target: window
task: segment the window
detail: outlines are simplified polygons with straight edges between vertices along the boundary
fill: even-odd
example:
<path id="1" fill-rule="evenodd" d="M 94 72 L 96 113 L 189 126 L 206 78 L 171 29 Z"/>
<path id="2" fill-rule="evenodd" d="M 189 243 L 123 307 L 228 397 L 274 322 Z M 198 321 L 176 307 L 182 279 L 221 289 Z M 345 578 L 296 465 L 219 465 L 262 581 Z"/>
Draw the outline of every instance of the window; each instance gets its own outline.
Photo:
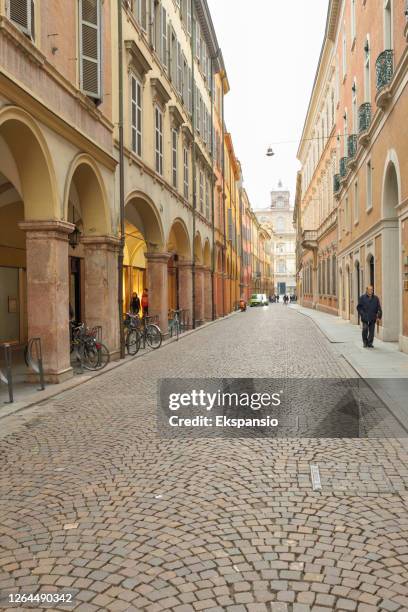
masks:
<path id="1" fill-rule="evenodd" d="M 172 184 L 175 189 L 178 185 L 178 134 L 176 129 L 173 129 L 172 132 Z"/>
<path id="2" fill-rule="evenodd" d="M 343 34 L 342 57 L 342 72 L 343 80 L 346 75 L 347 71 L 347 39 L 345 26 L 344 25 Z"/>
<path id="3" fill-rule="evenodd" d="M 344 229 L 346 233 L 349 233 L 350 221 L 349 200 L 348 195 L 345 200 L 345 214 L 344 221 L 345 225 Z"/>
<path id="4" fill-rule="evenodd" d="M 356 0 L 351 0 L 351 42 L 352 46 L 356 36 Z"/>
<path id="5" fill-rule="evenodd" d="M 179 94 L 182 95 L 183 93 L 183 59 L 181 46 L 179 42 L 177 42 L 177 76 L 176 87 Z"/>
<path id="6" fill-rule="evenodd" d="M 369 160 L 366 165 L 366 209 L 367 211 L 371 209 L 373 205 L 372 198 L 372 169 L 371 160 Z"/>
<path id="7" fill-rule="evenodd" d="M 284 218 L 280 217 L 277 220 L 276 226 L 276 230 L 279 232 L 284 232 L 285 230 L 285 222 Z"/>
<path id="8" fill-rule="evenodd" d="M 364 50 L 365 55 L 364 74 L 365 101 L 370 103 L 371 99 L 371 87 L 370 64 L 370 51 L 369 38 L 367 37 Z"/>
<path id="9" fill-rule="evenodd" d="M 286 273 L 286 264 L 285 260 L 279 260 L 278 263 L 278 273 L 282 274 Z"/>
<path id="10" fill-rule="evenodd" d="M 31 0 L 11 0 L 7 3 L 8 9 L 8 17 L 19 29 L 29 37 L 34 38 L 34 2 Z"/>
<path id="11" fill-rule="evenodd" d="M 358 181 L 354 181 L 354 210 L 353 214 L 354 218 L 354 224 L 357 224 L 359 221 L 359 198 Z"/>
<path id="12" fill-rule="evenodd" d="M 157 105 L 155 108 L 155 167 L 157 172 L 161 175 L 163 175 L 163 113 Z"/>
<path id="13" fill-rule="evenodd" d="M 200 62 L 201 52 L 201 30 L 200 25 L 196 20 L 195 23 L 195 37 L 196 53 L 196 57 Z"/>
<path id="14" fill-rule="evenodd" d="M 80 57 L 80 87 L 83 92 L 93 99 L 100 100 L 102 95 L 101 90 L 101 0 L 79 0 L 79 35 Z"/>
<path id="15" fill-rule="evenodd" d="M 133 0 L 132 11 L 137 21 L 141 27 L 145 30 L 147 29 L 147 9 L 146 4 L 147 0 Z"/>
<path id="16" fill-rule="evenodd" d="M 167 49 L 168 41 L 167 20 L 167 16 L 166 9 L 161 5 L 160 29 L 160 56 L 161 62 L 167 70 Z"/>
<path id="17" fill-rule="evenodd" d="M 132 147 L 132 151 L 140 157 L 142 153 L 142 88 L 140 83 L 136 77 L 132 76 L 131 79 L 131 125 Z"/>
<path id="18" fill-rule="evenodd" d="M 204 176 L 202 171 L 200 169 L 199 176 L 199 192 L 200 212 L 203 213 L 204 211 Z"/>
<path id="19" fill-rule="evenodd" d="M 358 133 L 358 120 L 357 99 L 357 85 L 356 80 L 355 78 L 353 82 L 352 95 L 352 113 L 353 129 L 353 133 L 356 134 Z"/>
<path id="20" fill-rule="evenodd" d="M 393 48 L 392 35 L 392 0 L 384 0 L 384 49 L 388 50 Z"/>
<path id="21" fill-rule="evenodd" d="M 185 147 L 183 150 L 183 189 L 184 197 L 187 201 L 189 198 L 189 156 L 188 149 Z"/>
<path id="22" fill-rule="evenodd" d="M 344 132 L 343 137 L 343 156 L 347 158 L 348 153 L 347 148 L 348 128 L 348 113 L 346 108 L 344 115 Z"/>
<path id="23" fill-rule="evenodd" d="M 206 217 L 209 221 L 210 218 L 210 183 L 207 177 L 206 180 L 206 196 L 205 194 Z"/>

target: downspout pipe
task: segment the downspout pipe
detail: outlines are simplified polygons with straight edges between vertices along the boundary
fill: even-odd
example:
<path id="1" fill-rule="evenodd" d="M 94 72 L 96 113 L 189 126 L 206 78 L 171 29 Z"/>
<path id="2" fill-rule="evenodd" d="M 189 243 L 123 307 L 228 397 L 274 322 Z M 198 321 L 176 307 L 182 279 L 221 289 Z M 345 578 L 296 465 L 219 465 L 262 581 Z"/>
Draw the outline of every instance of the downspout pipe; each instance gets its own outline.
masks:
<path id="1" fill-rule="evenodd" d="M 125 206 L 124 169 L 124 119 L 123 96 L 123 37 L 122 14 L 122 0 L 117 0 L 118 22 L 118 93 L 119 119 L 118 123 L 119 139 L 119 205 L 120 227 L 120 241 L 118 257 L 118 307 L 120 340 L 120 358 L 124 360 L 125 356 L 124 328 L 123 311 L 123 270 L 124 258 L 125 236 Z"/>
<path id="2" fill-rule="evenodd" d="M 193 220 L 192 253 L 192 328 L 196 329 L 196 317 L 195 313 L 196 295 L 196 261 L 195 246 L 196 224 L 197 195 L 196 166 L 196 128 L 195 124 L 196 120 L 196 103 L 195 80 L 195 60 L 196 38 L 195 13 L 195 5 L 194 0 L 187 0 L 191 2 L 192 28 L 191 44 L 192 62 L 192 131 L 193 135 L 192 152 L 193 187 Z"/>
<path id="3" fill-rule="evenodd" d="M 215 196 L 214 192 L 215 188 L 214 173 L 214 82 L 213 78 L 214 66 L 214 58 L 211 58 L 211 76 L 212 80 L 210 93 L 211 97 L 211 164 L 212 168 L 211 183 L 211 190 L 212 198 L 211 202 L 212 234 L 212 248 L 211 277 L 212 307 L 212 320 L 214 321 L 216 318 L 215 293 L 215 270 L 216 266 L 215 245 Z M 217 54 L 218 56 L 219 51 L 218 49 Z"/>

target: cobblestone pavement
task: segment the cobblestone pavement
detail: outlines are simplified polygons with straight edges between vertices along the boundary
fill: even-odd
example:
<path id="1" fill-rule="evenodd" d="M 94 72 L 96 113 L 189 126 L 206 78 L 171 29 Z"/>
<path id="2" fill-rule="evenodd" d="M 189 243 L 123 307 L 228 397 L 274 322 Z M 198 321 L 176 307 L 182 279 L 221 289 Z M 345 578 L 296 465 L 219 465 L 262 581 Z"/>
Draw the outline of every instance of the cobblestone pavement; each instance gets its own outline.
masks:
<path id="1" fill-rule="evenodd" d="M 159 439 L 155 422 L 157 382 L 160 377 L 280 377 L 354 377 L 345 361 L 334 352 L 311 320 L 279 305 L 238 314 L 213 325 L 38 406 L 0 421 L 0 500 L 0 591 L 4 594 L 0 606 L 10 609 L 8 593 L 74 593 L 74 610 L 86 612 L 96 610 L 173 610 L 180 612 L 204 610 L 240 612 L 330 610 L 408 610 L 408 474 L 406 441 L 394 439 L 346 440 L 300 439 Z M 321 466 L 322 492 L 311 490 L 310 462 Z"/>

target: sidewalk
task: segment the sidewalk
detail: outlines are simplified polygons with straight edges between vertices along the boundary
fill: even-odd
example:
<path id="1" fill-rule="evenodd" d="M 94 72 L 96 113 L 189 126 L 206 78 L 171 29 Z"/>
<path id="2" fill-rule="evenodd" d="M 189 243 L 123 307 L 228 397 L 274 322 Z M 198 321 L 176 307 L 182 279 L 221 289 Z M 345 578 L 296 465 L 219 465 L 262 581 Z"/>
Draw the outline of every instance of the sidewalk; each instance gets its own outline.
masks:
<path id="1" fill-rule="evenodd" d="M 15 400 L 13 404 L 8 403 L 8 394 L 7 385 L 1 382 L 0 385 L 0 419 L 21 411 L 31 406 L 39 404 L 89 381 L 110 371 L 128 364 L 136 359 L 140 359 L 152 352 L 152 349 L 141 350 L 136 356 L 131 356 L 127 355 L 124 360 L 110 362 L 103 370 L 94 372 L 89 371 L 82 374 L 76 374 L 70 379 L 60 384 L 52 384 L 46 385 L 45 391 L 37 390 L 39 385 L 33 384 L 27 385 L 22 382 L 18 382 L 15 386 Z M 237 312 L 233 312 L 212 321 L 210 321 L 194 329 L 185 332 L 179 336 L 179 342 L 187 337 L 222 321 L 237 314 Z M 161 350 L 170 344 L 178 341 L 174 338 L 166 338 L 163 342 Z"/>
<path id="2" fill-rule="evenodd" d="M 373 389 L 403 426 L 408 430 L 408 355 L 398 350 L 398 343 L 384 342 L 375 338 L 375 349 L 365 349 L 362 344 L 361 328 L 341 318 L 297 305 L 289 306 L 300 314 L 313 320 L 327 338 L 350 365 L 369 385 Z"/>

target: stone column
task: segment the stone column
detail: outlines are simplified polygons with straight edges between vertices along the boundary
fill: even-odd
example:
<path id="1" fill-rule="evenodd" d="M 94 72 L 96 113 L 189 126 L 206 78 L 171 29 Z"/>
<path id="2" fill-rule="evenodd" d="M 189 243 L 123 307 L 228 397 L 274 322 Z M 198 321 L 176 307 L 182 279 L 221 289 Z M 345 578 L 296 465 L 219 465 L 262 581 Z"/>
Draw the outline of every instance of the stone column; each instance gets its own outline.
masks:
<path id="1" fill-rule="evenodd" d="M 70 361 L 69 306 L 69 276 L 68 253 L 68 236 L 74 229 L 74 225 L 63 221 L 52 220 L 48 221 L 23 221 L 18 225 L 26 234 L 27 282 L 28 338 L 39 337 L 41 341 L 45 379 L 47 383 L 57 383 L 62 382 L 72 376 Z"/>
<path id="2" fill-rule="evenodd" d="M 212 302 L 213 298 L 212 285 L 212 277 L 211 270 L 205 267 L 204 272 L 204 317 L 205 321 L 211 321 L 213 314 Z M 214 303 L 216 299 L 216 294 L 214 292 Z M 215 280 L 214 285 L 215 287 Z"/>
<path id="3" fill-rule="evenodd" d="M 152 252 L 145 255 L 147 263 L 147 286 L 149 294 L 149 315 L 155 316 L 159 316 L 159 324 L 163 334 L 167 334 L 168 330 L 168 262 L 171 253 L 156 253 Z"/>
<path id="4" fill-rule="evenodd" d="M 118 359 L 120 354 L 119 320 L 118 301 L 118 257 L 120 241 L 116 238 L 105 236 L 85 236 L 80 240 L 84 246 L 85 258 L 85 323 L 91 328 L 98 325 L 102 326 L 102 341 L 108 348 L 112 359 Z"/>
<path id="5" fill-rule="evenodd" d="M 198 326 L 203 324 L 205 319 L 204 315 L 205 301 L 206 297 L 205 293 L 204 272 L 204 266 L 197 264 L 195 266 L 195 313 L 196 325 Z M 210 295 L 211 293 L 211 287 L 210 289 Z"/>
<path id="6" fill-rule="evenodd" d="M 188 311 L 187 315 L 187 319 L 191 327 L 192 324 L 193 315 L 192 292 L 192 261 L 178 261 L 179 275 L 179 303 L 180 309 Z"/>

